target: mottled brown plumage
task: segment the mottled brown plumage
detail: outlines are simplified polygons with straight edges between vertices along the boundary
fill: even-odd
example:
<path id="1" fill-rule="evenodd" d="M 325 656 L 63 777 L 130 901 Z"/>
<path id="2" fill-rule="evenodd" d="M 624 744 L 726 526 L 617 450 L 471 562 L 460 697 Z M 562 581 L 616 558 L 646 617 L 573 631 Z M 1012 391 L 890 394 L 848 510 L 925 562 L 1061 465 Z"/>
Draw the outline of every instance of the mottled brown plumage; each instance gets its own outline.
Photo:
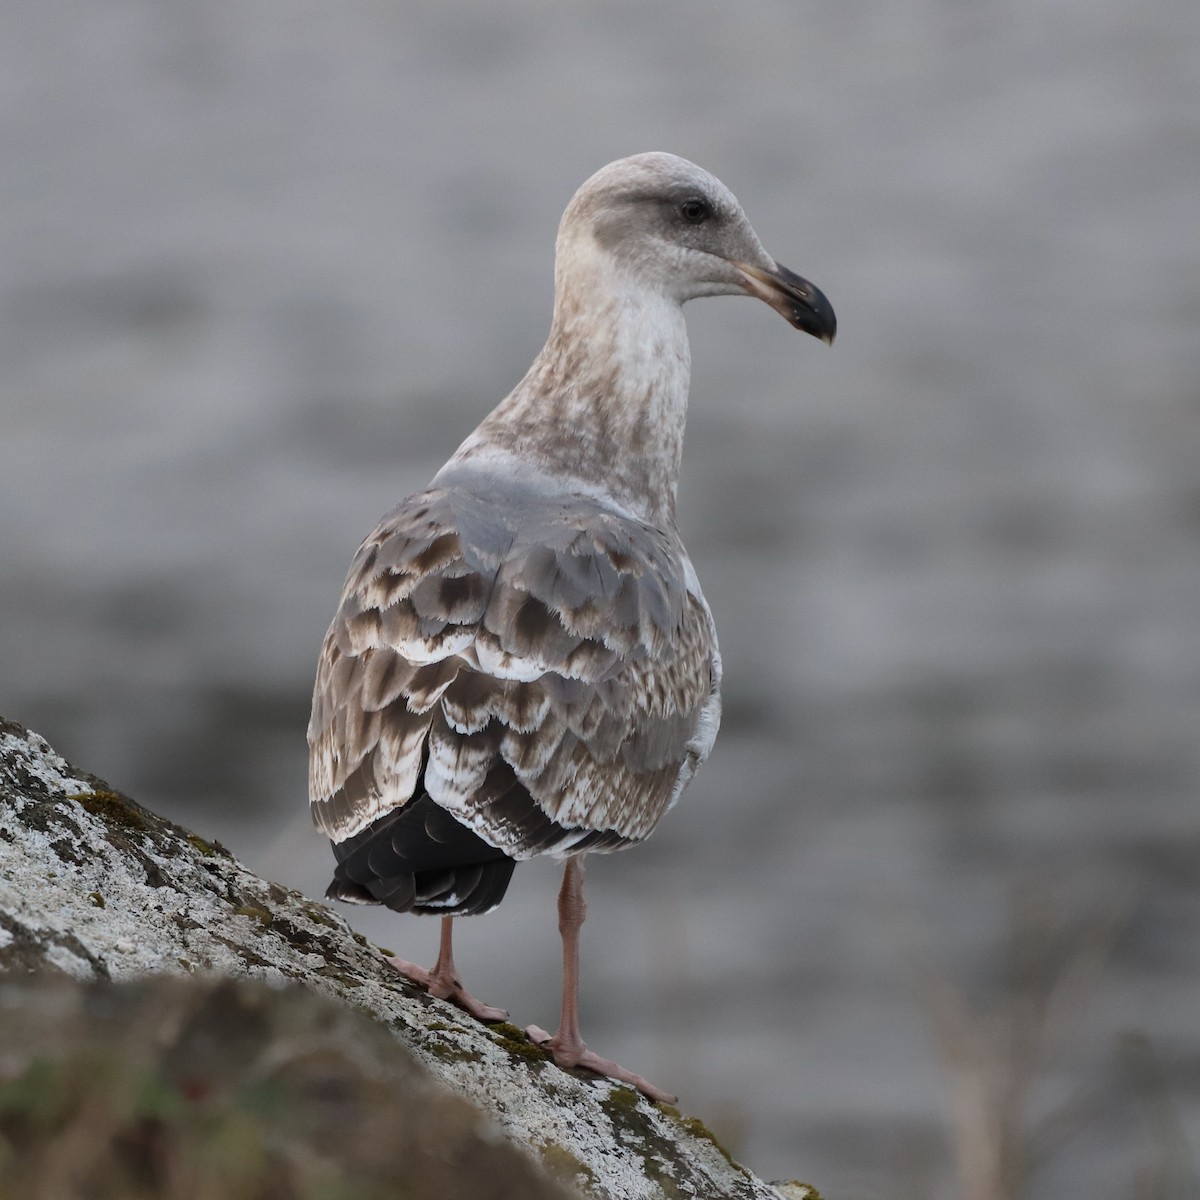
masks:
<path id="1" fill-rule="evenodd" d="M 603 832 L 609 849 L 648 837 L 707 747 L 701 717 L 718 704 L 719 661 L 711 618 L 699 592 L 687 589 L 687 558 L 677 534 L 617 513 L 586 495 L 546 497 L 544 480 L 496 485 L 465 467 L 446 484 L 405 500 L 360 547 L 319 663 L 310 733 L 314 820 L 334 841 L 341 843 L 415 795 L 418 777 L 433 802 L 513 859 L 569 850 L 587 834 Z M 526 801 L 556 825 L 553 831 L 529 822 L 508 789 L 503 804 L 485 802 L 484 782 L 496 772 L 510 771 Z"/>
<path id="2" fill-rule="evenodd" d="M 583 918 L 582 859 L 585 852 L 616 850 L 648 838 L 708 754 L 719 724 L 721 666 L 713 622 L 674 522 L 691 361 L 681 305 L 698 296 L 743 292 L 763 298 L 798 327 L 832 341 L 834 315 L 821 293 L 767 256 L 732 194 L 710 175 L 674 155 L 647 154 L 611 164 L 581 187 L 564 214 L 557 243 L 554 320 L 546 345 L 522 381 L 470 435 L 426 490 L 403 501 L 359 547 L 320 655 L 310 725 L 310 797 L 315 823 L 332 839 L 338 864 L 329 894 L 339 899 L 444 915 L 442 950 L 432 973 L 395 959 L 397 970 L 487 1020 L 501 1014 L 465 993 L 453 964 L 449 918 L 489 910 L 502 900 L 516 861 L 547 853 L 569 859 L 559 906 L 565 958 L 563 1020 L 557 1035 L 532 1030 L 562 1064 L 588 1066 L 663 1097 L 646 1080 L 590 1053 L 579 1039 L 576 1002 L 577 934 Z"/>

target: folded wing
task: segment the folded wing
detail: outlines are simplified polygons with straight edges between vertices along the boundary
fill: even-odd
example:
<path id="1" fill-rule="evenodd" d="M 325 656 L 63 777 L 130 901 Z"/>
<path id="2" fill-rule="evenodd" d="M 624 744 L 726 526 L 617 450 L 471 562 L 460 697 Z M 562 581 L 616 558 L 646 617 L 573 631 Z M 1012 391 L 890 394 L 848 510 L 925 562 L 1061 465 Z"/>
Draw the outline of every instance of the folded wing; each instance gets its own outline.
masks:
<path id="1" fill-rule="evenodd" d="M 322 647 L 310 726 L 310 797 L 315 823 L 337 843 L 357 846 L 375 823 L 410 826 L 393 815 L 408 805 L 437 806 L 481 842 L 512 859 L 576 849 L 613 849 L 647 837 L 710 749 L 719 717 L 720 663 L 712 622 L 678 536 L 617 513 L 585 495 L 547 497 L 532 486 L 505 487 L 502 495 L 485 488 L 438 487 L 404 501 L 363 543 L 352 565 L 340 606 Z"/>

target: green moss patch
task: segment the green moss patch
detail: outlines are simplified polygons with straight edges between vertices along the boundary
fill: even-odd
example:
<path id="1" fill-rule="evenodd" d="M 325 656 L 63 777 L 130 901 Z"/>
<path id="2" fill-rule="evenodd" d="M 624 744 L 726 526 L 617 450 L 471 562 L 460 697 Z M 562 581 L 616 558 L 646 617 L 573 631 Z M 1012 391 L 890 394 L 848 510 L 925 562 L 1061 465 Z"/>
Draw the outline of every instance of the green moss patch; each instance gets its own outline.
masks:
<path id="1" fill-rule="evenodd" d="M 90 813 L 102 819 L 106 824 L 119 826 L 128 830 L 149 831 L 153 826 L 149 815 L 144 812 L 130 799 L 115 791 L 97 791 L 76 794 L 68 797 L 78 803 Z"/>
<path id="2" fill-rule="evenodd" d="M 245 903 L 235 908 L 236 915 L 244 916 L 258 922 L 262 927 L 267 928 L 272 924 L 273 914 L 264 907 L 250 903 Z"/>
<path id="3" fill-rule="evenodd" d="M 194 833 L 188 833 L 185 838 L 190 845 L 205 857 L 223 857 L 228 858 L 232 857 L 229 851 L 218 841 L 209 841 Z"/>
<path id="4" fill-rule="evenodd" d="M 709 1142 L 724 1158 L 729 1165 L 735 1169 L 742 1170 L 725 1148 L 703 1122 L 699 1118 L 677 1116 L 679 1123 L 692 1137 Z"/>
<path id="5" fill-rule="evenodd" d="M 440 1062 L 450 1065 L 465 1063 L 477 1063 L 483 1061 L 483 1054 L 473 1047 L 463 1045 L 451 1039 L 443 1037 L 434 1037 L 422 1043 L 423 1050 Z"/>
<path id="6" fill-rule="evenodd" d="M 530 1040 L 522 1029 L 508 1022 L 499 1022 L 487 1025 L 487 1031 L 494 1043 L 509 1053 L 532 1063 L 544 1064 L 549 1060 L 546 1052 Z"/>

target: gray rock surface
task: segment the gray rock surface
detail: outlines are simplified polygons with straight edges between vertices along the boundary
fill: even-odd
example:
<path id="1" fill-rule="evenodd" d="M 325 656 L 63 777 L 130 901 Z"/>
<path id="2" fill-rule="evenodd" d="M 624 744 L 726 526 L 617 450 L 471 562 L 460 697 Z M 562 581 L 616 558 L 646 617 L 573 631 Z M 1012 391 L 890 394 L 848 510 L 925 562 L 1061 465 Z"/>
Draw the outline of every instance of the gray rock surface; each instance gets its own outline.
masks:
<path id="1" fill-rule="evenodd" d="M 11 973 L 52 968 L 81 980 L 128 981 L 155 974 L 247 976 L 280 986 L 297 981 L 316 992 L 364 1009 L 392 1031 L 424 1068 L 491 1118 L 508 1137 L 562 1173 L 564 1164 L 572 1165 L 576 1184 L 587 1196 L 621 1198 L 691 1197 L 778 1200 L 781 1193 L 729 1159 L 700 1123 L 609 1082 L 563 1073 L 511 1026 L 483 1026 L 398 979 L 381 960 L 379 951 L 323 904 L 251 874 L 221 847 L 158 817 L 100 780 L 69 765 L 40 737 L 11 722 L 0 721 L 0 969 Z"/>

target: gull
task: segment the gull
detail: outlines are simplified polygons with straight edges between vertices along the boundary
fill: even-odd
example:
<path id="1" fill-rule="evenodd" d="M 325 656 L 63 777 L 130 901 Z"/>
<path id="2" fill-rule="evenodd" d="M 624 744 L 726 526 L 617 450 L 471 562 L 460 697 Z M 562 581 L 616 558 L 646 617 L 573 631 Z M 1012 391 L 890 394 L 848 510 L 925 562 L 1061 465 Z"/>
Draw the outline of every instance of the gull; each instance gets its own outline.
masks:
<path id="1" fill-rule="evenodd" d="M 453 917 L 491 911 L 501 902 L 517 862 L 544 854 L 566 861 L 557 909 L 564 957 L 561 1020 L 554 1036 L 533 1025 L 526 1031 L 561 1067 L 586 1069 L 628 1083 L 657 1101 L 673 1098 L 642 1077 L 589 1050 L 579 1031 L 578 980 L 584 856 L 621 850 L 647 839 L 679 797 L 713 746 L 720 718 L 721 661 L 713 619 L 676 525 L 676 499 L 690 378 L 690 350 L 681 306 L 694 298 L 730 294 L 761 298 L 796 328 L 832 343 L 835 313 L 821 291 L 768 256 L 733 194 L 717 178 L 678 156 L 656 152 L 620 159 L 582 184 L 566 208 L 557 234 L 554 311 L 548 340 L 521 381 L 462 443 L 425 490 L 401 500 L 359 547 L 320 653 L 309 729 L 311 810 L 316 826 L 331 839 L 337 864 L 327 897 L 442 917 L 440 951 L 432 971 L 395 957 L 388 960 L 400 974 L 485 1021 L 508 1016 L 465 990 L 452 956 Z"/>

